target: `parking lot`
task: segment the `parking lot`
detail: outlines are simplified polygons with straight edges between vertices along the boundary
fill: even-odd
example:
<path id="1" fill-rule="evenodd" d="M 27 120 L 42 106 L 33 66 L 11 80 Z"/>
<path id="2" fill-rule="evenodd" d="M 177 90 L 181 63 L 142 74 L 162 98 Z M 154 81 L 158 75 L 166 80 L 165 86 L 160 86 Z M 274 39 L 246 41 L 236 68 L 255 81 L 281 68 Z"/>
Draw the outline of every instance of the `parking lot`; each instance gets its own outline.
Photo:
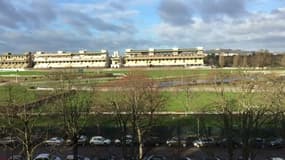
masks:
<path id="1" fill-rule="evenodd" d="M 184 157 L 190 157 L 197 160 L 203 160 L 210 159 L 214 157 L 220 157 L 220 159 L 227 159 L 227 149 L 224 147 L 220 147 L 216 146 L 197 148 L 192 146 L 184 147 L 170 147 L 163 143 L 162 145 L 154 147 L 144 147 L 145 151 L 145 157 L 152 155 L 163 155 L 167 159 L 171 160 L 175 160 Z M 79 145 L 78 151 L 79 155 L 82 155 L 90 158 L 91 159 L 122 159 L 122 147 L 117 145 L 112 144 L 108 145 L 88 145 L 83 146 Z M 51 146 L 41 145 L 36 151 L 35 155 L 42 153 L 50 153 L 60 157 L 64 160 L 67 155 L 74 153 L 72 151 L 72 147 L 67 145 Z M 265 160 L 269 157 L 276 156 L 285 158 L 285 148 L 263 148 L 261 149 L 255 149 L 254 152 L 257 160 Z M 12 154 L 21 154 L 20 148 L 13 150 L 1 147 L 0 156 L 9 156 Z M 234 154 L 236 160 L 241 154 L 241 148 L 236 148 Z M 130 151 L 132 148 L 130 145 L 125 148 Z"/>

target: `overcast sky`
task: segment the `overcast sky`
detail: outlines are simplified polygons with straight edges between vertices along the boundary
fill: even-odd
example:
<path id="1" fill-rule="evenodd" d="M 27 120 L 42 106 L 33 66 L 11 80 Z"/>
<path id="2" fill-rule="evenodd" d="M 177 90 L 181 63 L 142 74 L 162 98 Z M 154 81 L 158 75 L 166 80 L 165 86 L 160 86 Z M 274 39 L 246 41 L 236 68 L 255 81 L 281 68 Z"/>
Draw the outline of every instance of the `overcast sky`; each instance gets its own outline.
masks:
<path id="1" fill-rule="evenodd" d="M 285 0 L 80 0 L 0 0 L 0 54 L 7 51 L 18 53 L 41 50 L 44 51 L 55 51 L 59 50 L 72 51 L 76 51 L 80 49 L 95 50 L 107 49 L 111 51 L 116 50 L 124 51 L 125 48 L 143 49 L 146 48 L 171 48 L 175 47 L 186 48 L 201 46 L 207 49 L 214 48 L 238 48 L 247 50 L 268 49 L 275 51 L 285 51 Z"/>

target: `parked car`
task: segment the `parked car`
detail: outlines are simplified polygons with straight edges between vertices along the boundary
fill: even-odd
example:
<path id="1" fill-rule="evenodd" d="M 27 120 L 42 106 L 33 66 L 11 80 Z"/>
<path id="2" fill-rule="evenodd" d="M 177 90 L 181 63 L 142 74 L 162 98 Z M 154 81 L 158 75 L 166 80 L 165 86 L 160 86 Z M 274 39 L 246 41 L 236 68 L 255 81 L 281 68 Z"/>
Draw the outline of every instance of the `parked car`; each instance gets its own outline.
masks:
<path id="1" fill-rule="evenodd" d="M 261 138 L 257 137 L 259 138 L 255 138 L 251 140 L 250 139 L 251 146 L 255 148 L 265 148 L 266 144 L 266 140 L 263 138 Z"/>
<path id="2" fill-rule="evenodd" d="M 178 160 L 194 160 L 192 158 L 188 157 L 183 157 Z"/>
<path id="3" fill-rule="evenodd" d="M 32 160 L 61 160 L 61 158 L 57 156 L 47 153 L 42 153 L 38 155 Z"/>
<path id="4" fill-rule="evenodd" d="M 166 141 L 166 144 L 170 147 L 175 146 L 179 146 L 179 145 L 183 147 L 189 146 L 191 143 L 191 141 L 186 137 L 179 137 L 181 138 L 175 137 L 173 137 L 169 139 Z"/>
<path id="5" fill-rule="evenodd" d="M 280 157 L 268 157 L 267 160 L 284 160 L 284 158 Z"/>
<path id="6" fill-rule="evenodd" d="M 283 138 L 275 138 L 273 139 L 268 142 L 268 146 L 274 148 L 280 148 L 284 147 L 284 145 L 285 143 Z"/>
<path id="7" fill-rule="evenodd" d="M 143 159 L 146 160 L 166 160 L 166 157 L 161 155 L 151 155 L 149 156 Z"/>
<path id="8" fill-rule="evenodd" d="M 56 146 L 62 145 L 64 143 L 64 139 L 60 137 L 54 137 L 52 138 L 51 138 L 47 140 L 46 139 L 43 143 L 47 145 Z"/>
<path id="9" fill-rule="evenodd" d="M 9 157 L 8 160 L 24 160 L 24 157 L 21 155 L 13 155 Z"/>
<path id="10" fill-rule="evenodd" d="M 200 147 L 204 147 L 213 146 L 215 143 L 214 139 L 210 138 L 200 138 L 200 139 L 193 141 L 193 146 L 199 148 Z"/>
<path id="11" fill-rule="evenodd" d="M 19 140 L 15 137 L 8 136 L 8 137 L 1 138 L 0 141 L 0 145 L 17 145 L 19 142 Z"/>
<path id="12" fill-rule="evenodd" d="M 110 145 L 111 144 L 111 140 L 109 139 L 107 139 L 102 136 L 95 136 L 90 139 L 90 144 L 93 145 Z"/>
<path id="13" fill-rule="evenodd" d="M 87 144 L 87 140 L 88 140 L 87 136 L 83 135 L 81 135 L 78 137 L 78 141 L 77 144 L 82 145 L 83 145 Z M 72 145 L 73 144 L 72 139 L 67 139 L 66 142 L 67 145 Z"/>
<path id="14" fill-rule="evenodd" d="M 223 139 L 216 141 L 216 145 L 222 147 L 226 148 L 228 146 L 229 140 L 227 138 L 223 138 Z M 241 144 L 242 144 L 240 140 L 236 138 L 233 138 L 232 141 L 232 146 L 233 148 L 237 148 L 241 146 Z"/>
<path id="15" fill-rule="evenodd" d="M 77 160 L 90 160 L 90 158 L 79 155 L 77 155 Z M 75 159 L 74 155 L 67 155 L 65 159 L 66 160 L 74 160 Z"/>
<path id="16" fill-rule="evenodd" d="M 163 144 L 163 142 L 161 138 L 156 136 L 148 136 L 150 137 L 145 137 L 143 141 L 144 146 L 159 146 Z"/>
<path id="17" fill-rule="evenodd" d="M 240 156 L 236 159 L 239 160 L 247 160 L 242 156 Z M 251 158 L 246 159 L 249 160 L 251 160 Z"/>
<path id="18" fill-rule="evenodd" d="M 114 144 L 117 145 L 121 145 L 123 141 L 124 140 L 125 140 L 125 144 L 127 145 L 131 145 L 133 142 L 133 136 L 128 134 L 124 137 L 120 138 L 114 140 Z"/>
<path id="19" fill-rule="evenodd" d="M 218 156 L 213 156 L 215 157 L 206 157 L 205 160 L 224 160 L 224 159 Z"/>

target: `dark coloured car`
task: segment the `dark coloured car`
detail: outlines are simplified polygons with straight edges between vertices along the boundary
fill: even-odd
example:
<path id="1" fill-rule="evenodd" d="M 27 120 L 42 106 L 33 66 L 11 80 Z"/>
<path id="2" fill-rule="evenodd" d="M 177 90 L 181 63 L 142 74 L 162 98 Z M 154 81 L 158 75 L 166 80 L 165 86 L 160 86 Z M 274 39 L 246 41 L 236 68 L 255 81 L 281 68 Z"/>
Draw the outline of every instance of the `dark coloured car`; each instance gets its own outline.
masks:
<path id="1" fill-rule="evenodd" d="M 122 141 L 123 143 L 125 140 L 125 145 L 131 145 L 135 143 L 134 137 L 132 135 L 128 134 L 126 135 L 125 136 L 125 137 L 115 139 L 114 142 L 115 145 L 122 145 Z"/>
<path id="2" fill-rule="evenodd" d="M 192 137 L 179 137 L 181 138 L 177 137 L 173 137 L 169 139 L 166 141 L 166 143 L 169 147 L 178 146 L 186 147 L 190 145 L 192 145 Z"/>
<path id="3" fill-rule="evenodd" d="M 268 141 L 267 145 L 270 147 L 275 148 L 280 148 L 284 147 L 285 142 L 283 138 L 275 138 L 273 139 Z"/>
<path id="4" fill-rule="evenodd" d="M 216 145 L 222 147 L 226 148 L 230 143 L 228 139 L 227 138 L 223 138 L 223 139 L 216 141 Z M 239 139 L 233 138 L 231 141 L 232 146 L 233 148 L 237 148 L 241 146 L 241 141 Z"/>
<path id="5" fill-rule="evenodd" d="M 257 148 L 265 148 L 266 144 L 266 140 L 263 138 L 255 138 L 250 141 L 252 147 Z"/>
<path id="6" fill-rule="evenodd" d="M 80 135 L 78 139 L 78 140 L 77 144 L 80 145 L 86 145 L 88 143 L 88 139 L 87 136 L 83 135 Z M 71 139 L 67 139 L 66 142 L 67 145 L 72 145 L 73 143 Z"/>
<path id="7" fill-rule="evenodd" d="M 145 137 L 143 141 L 144 146 L 159 146 L 163 144 L 163 140 L 159 137 L 155 136 L 148 136 L 150 137 Z"/>
<path id="8" fill-rule="evenodd" d="M 146 160 L 166 160 L 166 157 L 161 155 L 151 155 L 149 156 L 143 159 Z"/>
<path id="9" fill-rule="evenodd" d="M 183 157 L 178 160 L 194 160 L 192 158 L 188 157 Z"/>

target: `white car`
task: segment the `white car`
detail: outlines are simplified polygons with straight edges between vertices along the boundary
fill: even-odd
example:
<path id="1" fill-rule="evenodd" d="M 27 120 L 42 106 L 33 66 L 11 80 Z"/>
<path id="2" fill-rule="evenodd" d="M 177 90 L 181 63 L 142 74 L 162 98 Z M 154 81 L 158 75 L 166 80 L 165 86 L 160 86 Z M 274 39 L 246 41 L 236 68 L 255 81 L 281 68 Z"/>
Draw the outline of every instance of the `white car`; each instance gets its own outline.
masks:
<path id="1" fill-rule="evenodd" d="M 51 138 L 47 140 L 44 141 L 44 144 L 48 145 L 52 145 L 57 146 L 62 145 L 64 143 L 64 139 L 59 137 L 55 137 Z"/>
<path id="2" fill-rule="evenodd" d="M 107 139 L 102 136 L 95 136 L 90 139 L 90 144 L 93 145 L 110 145 L 111 144 L 111 140 L 109 139 Z"/>
<path id="3" fill-rule="evenodd" d="M 43 154 L 40 154 L 33 159 L 34 160 L 61 160 L 61 158 L 57 156 L 51 154 L 45 153 L 41 153 Z"/>
<path id="4" fill-rule="evenodd" d="M 211 146 L 215 144 L 214 141 L 214 139 L 210 138 L 203 138 L 193 141 L 193 146 L 198 148 L 201 147 L 206 147 Z"/>
<path id="5" fill-rule="evenodd" d="M 79 155 L 75 156 L 77 157 L 77 160 L 90 160 L 90 158 Z M 75 159 L 74 155 L 67 155 L 65 159 L 66 160 L 74 160 Z"/>

